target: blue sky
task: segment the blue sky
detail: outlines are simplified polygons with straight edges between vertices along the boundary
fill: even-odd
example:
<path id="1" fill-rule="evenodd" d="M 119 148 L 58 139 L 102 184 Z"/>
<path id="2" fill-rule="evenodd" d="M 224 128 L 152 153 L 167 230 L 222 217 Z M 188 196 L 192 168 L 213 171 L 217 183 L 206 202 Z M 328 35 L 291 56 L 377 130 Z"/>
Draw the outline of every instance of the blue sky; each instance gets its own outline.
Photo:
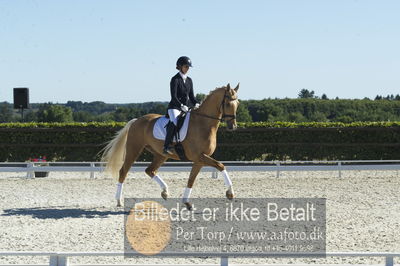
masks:
<path id="1" fill-rule="evenodd" d="M 314 90 L 318 96 L 325 92 L 329 97 L 358 98 L 400 93 L 400 1 L 337 0 L 299 1 L 276 0 L 222 1 L 178 1 L 60 0 L 38 1 L 0 0 L 0 101 L 12 102 L 12 87 L 29 87 L 31 102 L 100 101 L 111 103 L 129 103 L 149 101 L 170 101 L 169 80 L 176 73 L 175 66 L 176 59 L 182 55 L 191 56 L 194 66 L 189 73 L 193 80 L 195 93 L 206 93 L 221 85 L 241 83 L 240 99 L 285 98 L 295 98 L 302 88 Z"/>

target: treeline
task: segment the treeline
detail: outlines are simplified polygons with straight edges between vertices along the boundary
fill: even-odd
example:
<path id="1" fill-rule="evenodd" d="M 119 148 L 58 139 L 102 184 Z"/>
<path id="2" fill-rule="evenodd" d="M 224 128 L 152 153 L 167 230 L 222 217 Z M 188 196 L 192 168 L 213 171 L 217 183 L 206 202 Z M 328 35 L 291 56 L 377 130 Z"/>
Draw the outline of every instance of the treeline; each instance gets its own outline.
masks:
<path id="1" fill-rule="evenodd" d="M 293 122 L 342 122 L 346 123 L 360 121 L 400 121 L 400 95 L 377 96 L 373 99 L 330 99 L 324 94 L 320 97 L 315 95 L 314 91 L 304 89 L 299 92 L 297 99 L 286 98 L 282 99 L 242 100 L 237 113 L 237 121 L 242 122 L 274 122 L 278 121 Z M 93 102 L 69 101 L 65 104 L 55 104 L 51 103 L 39 104 L 31 104 L 31 109 L 25 110 L 24 121 L 29 122 L 103 122 L 112 121 L 125 122 L 133 118 L 142 116 L 148 113 L 154 113 L 165 114 L 168 102 L 152 102 L 129 104 L 109 104 L 99 101 Z M 17 122 L 22 120 L 18 110 L 14 110 L 12 104 L 4 102 L 0 104 L 0 122 Z M 205 98 L 205 94 L 197 94 L 196 98 L 200 101 Z"/>
<path id="2" fill-rule="evenodd" d="M 156 113 L 163 114 L 166 112 L 167 102 L 151 102 L 136 104 L 109 104 L 99 101 L 93 102 L 69 101 L 65 104 L 55 104 L 51 103 L 37 104 L 31 104 L 29 109 L 24 111 L 24 122 L 102 122 L 113 121 L 124 122 L 136 117 L 138 117 L 148 113 Z M 21 122 L 22 118 L 20 110 L 14 110 L 12 104 L 4 102 L 0 104 L 0 122 Z"/>

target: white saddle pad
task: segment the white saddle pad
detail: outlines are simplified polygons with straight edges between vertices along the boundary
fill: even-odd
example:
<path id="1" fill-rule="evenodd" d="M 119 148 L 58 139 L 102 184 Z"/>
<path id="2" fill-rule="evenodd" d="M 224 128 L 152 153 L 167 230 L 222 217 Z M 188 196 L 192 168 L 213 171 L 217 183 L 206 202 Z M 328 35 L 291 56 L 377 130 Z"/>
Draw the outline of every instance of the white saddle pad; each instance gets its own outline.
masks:
<path id="1" fill-rule="evenodd" d="M 165 140 L 166 134 L 166 124 L 168 123 L 169 119 L 164 116 L 158 118 L 153 128 L 153 136 L 157 139 L 161 140 Z M 179 132 L 180 137 L 180 141 L 183 141 L 185 138 L 187 133 L 190 116 L 190 110 L 186 115 L 183 125 Z M 175 137 L 174 139 L 175 143 L 177 141 Z"/>

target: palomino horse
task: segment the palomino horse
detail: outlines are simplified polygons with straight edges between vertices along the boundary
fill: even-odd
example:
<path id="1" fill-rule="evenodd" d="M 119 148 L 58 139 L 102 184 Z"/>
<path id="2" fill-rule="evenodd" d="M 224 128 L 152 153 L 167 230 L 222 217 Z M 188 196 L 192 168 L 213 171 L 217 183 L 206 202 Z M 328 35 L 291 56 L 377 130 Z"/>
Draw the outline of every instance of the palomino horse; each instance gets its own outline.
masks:
<path id="1" fill-rule="evenodd" d="M 239 83 L 235 89 L 231 89 L 229 83 L 227 86 L 216 89 L 210 92 L 199 107 L 191 112 L 188 130 L 186 137 L 182 143 L 187 158 L 193 163 L 188 182 L 183 195 L 183 202 L 190 211 L 191 207 L 189 199 L 194 182 L 199 172 L 203 166 L 211 166 L 222 172 L 224 178 L 224 182 L 227 187 L 226 196 L 229 200 L 234 197 L 234 193 L 231 180 L 226 170 L 224 165 L 211 157 L 216 147 L 216 138 L 217 132 L 220 122 L 226 121 L 228 130 L 235 130 L 237 126 L 236 123 L 236 111 L 239 103 L 237 95 Z M 131 166 L 145 148 L 153 154 L 153 159 L 150 165 L 146 168 L 145 172 L 160 185 L 162 190 L 161 195 L 166 200 L 168 196 L 168 186 L 157 173 L 160 166 L 169 158 L 180 160 L 175 151 L 173 155 L 163 155 L 163 141 L 153 137 L 153 127 L 156 121 L 161 115 L 157 114 L 148 114 L 139 118 L 129 121 L 125 127 L 118 132 L 114 139 L 111 140 L 104 149 L 102 161 L 108 162 L 105 170 L 109 172 L 115 177 L 119 174 L 116 197 L 117 201 L 117 206 L 121 206 L 123 183 Z"/>

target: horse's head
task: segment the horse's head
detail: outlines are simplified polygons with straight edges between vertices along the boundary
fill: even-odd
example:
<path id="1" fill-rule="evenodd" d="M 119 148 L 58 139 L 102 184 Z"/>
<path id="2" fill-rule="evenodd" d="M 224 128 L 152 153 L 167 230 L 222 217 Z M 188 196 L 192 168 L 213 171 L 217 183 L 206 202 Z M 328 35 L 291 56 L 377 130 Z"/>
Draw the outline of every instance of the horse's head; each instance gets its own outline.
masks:
<path id="1" fill-rule="evenodd" d="M 237 92 L 239 88 L 239 84 L 233 89 L 232 90 L 229 83 L 226 87 L 225 91 L 224 100 L 223 98 L 221 109 L 222 107 L 222 119 L 226 122 L 228 131 L 229 130 L 236 130 L 237 126 L 236 119 L 236 113 L 239 103 L 238 99 Z"/>

